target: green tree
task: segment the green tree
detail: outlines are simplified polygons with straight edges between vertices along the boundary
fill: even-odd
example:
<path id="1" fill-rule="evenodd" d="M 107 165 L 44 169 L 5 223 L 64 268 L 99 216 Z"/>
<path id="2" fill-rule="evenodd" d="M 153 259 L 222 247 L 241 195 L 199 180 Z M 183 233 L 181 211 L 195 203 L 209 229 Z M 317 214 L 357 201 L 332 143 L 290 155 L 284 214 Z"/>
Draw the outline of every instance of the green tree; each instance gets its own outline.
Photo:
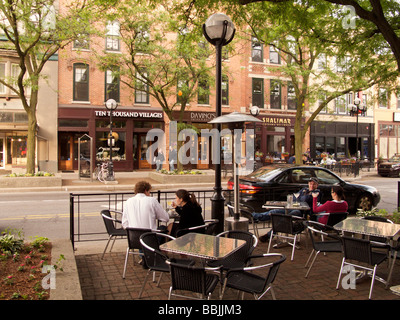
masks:
<path id="1" fill-rule="evenodd" d="M 162 108 L 169 120 L 178 122 L 178 132 L 189 126 L 183 122 L 184 112 L 190 102 L 197 102 L 198 95 L 208 95 L 210 86 L 212 83 L 210 75 L 212 68 L 208 60 L 210 50 L 202 33 L 201 25 L 196 24 L 196 20 L 179 13 L 173 2 L 133 1 L 124 0 L 118 2 L 102 16 L 104 22 L 109 21 L 118 21 L 120 26 L 120 38 L 127 51 L 120 54 L 98 52 L 99 64 L 103 70 L 118 65 L 121 82 L 131 89 L 133 94 L 141 90 L 146 92 L 156 100 Z M 174 115 L 174 111 L 178 111 L 177 120 Z M 198 83 L 205 83 L 209 85 L 202 86 Z M 179 165 L 177 169 L 181 170 L 183 166 Z"/>
<path id="2" fill-rule="evenodd" d="M 35 157 L 37 122 L 36 113 L 38 102 L 39 80 L 44 77 L 43 69 L 47 61 L 61 48 L 80 36 L 89 25 L 84 21 L 87 21 L 87 4 L 70 2 L 65 12 L 58 12 L 58 3 L 54 0 L 28 0 L 24 1 L 18 0 L 0 1 L 0 31 L 5 41 L 1 41 L 0 49 L 9 50 L 16 54 L 19 67 L 18 74 L 10 77 L 0 79 L 0 83 L 8 88 L 18 96 L 27 114 L 28 120 L 27 155 L 26 173 L 35 173 Z"/>

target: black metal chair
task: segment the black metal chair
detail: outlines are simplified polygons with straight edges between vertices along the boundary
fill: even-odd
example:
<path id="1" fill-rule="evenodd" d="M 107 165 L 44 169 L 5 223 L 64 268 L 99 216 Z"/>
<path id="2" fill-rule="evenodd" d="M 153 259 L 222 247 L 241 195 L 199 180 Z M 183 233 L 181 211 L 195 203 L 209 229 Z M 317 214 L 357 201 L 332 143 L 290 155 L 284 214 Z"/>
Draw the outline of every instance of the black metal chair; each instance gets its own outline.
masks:
<path id="1" fill-rule="evenodd" d="M 246 231 L 236 230 L 231 230 L 220 233 L 216 237 L 224 237 L 242 240 L 246 241 L 246 244 L 225 258 L 219 260 L 213 261 L 208 261 L 207 265 L 211 267 L 221 267 L 221 271 L 226 270 L 233 268 L 238 268 L 246 266 L 247 259 L 252 253 L 258 243 L 257 237 L 251 233 Z"/>
<path id="2" fill-rule="evenodd" d="M 394 223 L 390 220 L 384 217 L 378 216 L 364 216 L 363 219 L 372 221 L 376 221 L 381 222 L 393 224 Z M 373 236 L 369 236 L 369 240 L 382 243 L 386 243 L 387 242 L 387 238 L 385 237 Z"/>
<path id="3" fill-rule="evenodd" d="M 163 273 L 170 273 L 169 265 L 165 262 L 168 260 L 168 256 L 161 251 L 159 247 L 161 243 L 162 239 L 169 240 L 174 240 L 175 238 L 167 234 L 163 233 L 152 232 L 148 232 L 140 235 L 140 243 L 143 251 L 144 267 L 148 269 L 148 270 L 138 297 L 141 298 L 143 292 L 149 276 L 152 271 L 153 273 L 153 282 L 155 282 L 155 272 L 160 272 L 160 276 L 156 286 L 159 286 Z M 185 259 L 178 259 L 179 263 L 186 264 L 191 264 L 195 263 L 191 260 Z"/>
<path id="4" fill-rule="evenodd" d="M 259 222 L 254 220 L 253 217 L 253 213 L 255 212 L 254 208 L 248 205 L 240 203 L 242 204 L 239 205 L 240 215 L 243 217 L 247 218 L 249 221 L 253 228 L 253 232 L 256 236 L 258 239 L 259 235 L 258 228 L 258 224 Z M 230 203 L 227 204 L 228 212 L 230 217 L 234 217 L 234 206 Z M 263 228 L 265 227 L 265 223 L 263 220 Z"/>
<path id="5" fill-rule="evenodd" d="M 188 233 L 200 233 L 204 234 L 206 231 L 207 225 L 205 224 L 197 226 L 188 228 L 180 229 L 177 230 L 175 236 L 178 237 L 182 236 Z"/>
<path id="6" fill-rule="evenodd" d="M 117 219 L 118 214 L 122 215 L 122 212 L 118 211 L 110 210 L 102 210 L 101 213 L 106 229 L 107 232 L 109 237 L 106 245 L 101 259 L 103 259 L 106 251 L 111 240 L 113 239 L 113 241 L 110 249 L 110 253 L 114 245 L 115 241 L 117 237 L 121 237 L 122 238 L 127 236 L 126 231 L 122 227 L 117 227 L 118 224 L 121 224 L 121 220 Z M 113 218 L 112 213 L 114 213 L 114 217 Z"/>
<path id="7" fill-rule="evenodd" d="M 342 242 L 339 236 L 336 231 L 336 237 L 333 233 L 335 230 L 331 227 L 322 224 L 314 221 L 305 221 L 304 223 L 307 227 L 312 244 L 313 248 L 307 261 L 304 267 L 307 267 L 312 258 L 313 254 L 315 254 L 313 259 L 306 273 L 305 278 L 307 278 L 311 269 L 312 268 L 317 257 L 320 252 L 326 253 L 333 252 L 342 252 Z M 322 240 L 317 242 L 314 237 L 320 235 Z M 333 239 L 331 240 L 325 240 L 325 237 Z M 330 233 L 326 232 L 330 230 Z"/>
<path id="8" fill-rule="evenodd" d="M 206 230 L 205 229 L 205 234 L 211 235 L 215 235 L 216 228 L 218 224 L 219 220 L 217 219 L 208 219 L 210 220 L 205 220 Z"/>
<path id="9" fill-rule="evenodd" d="M 293 243 L 288 242 L 292 247 L 291 261 L 294 257 L 294 252 L 296 247 L 297 235 L 298 237 L 305 228 L 302 222 L 304 218 L 299 217 L 286 214 L 272 213 L 271 216 L 272 228 L 268 248 L 268 253 L 270 252 L 270 248 L 273 238 L 276 237 L 285 239 L 289 240 L 293 240 Z"/>
<path id="10" fill-rule="evenodd" d="M 192 264 L 183 264 L 173 259 L 165 261 L 170 267 L 171 281 L 171 287 L 170 285 L 168 300 L 173 296 L 199 300 L 207 298 L 209 300 L 219 281 L 219 276 L 209 272 L 216 272 L 220 268 L 211 268 L 203 266 L 196 266 Z M 200 294 L 201 298 L 174 293 L 177 290 L 187 291 Z"/>
<path id="11" fill-rule="evenodd" d="M 273 300 L 276 300 L 275 294 L 273 288 L 273 284 L 280 266 L 286 259 L 285 255 L 273 253 L 274 254 L 266 254 L 256 255 L 248 257 L 248 261 L 252 261 L 252 265 L 245 267 L 232 269 L 228 270 L 224 279 L 221 296 L 221 300 L 227 287 L 241 291 L 253 294 L 254 298 L 257 300 L 261 299 L 269 290 L 271 292 Z M 252 272 L 267 268 L 267 273 L 265 277 Z M 274 258 L 278 258 L 274 261 L 270 262 L 271 257 Z M 265 263 L 260 264 L 260 260 Z M 264 262 L 266 259 L 267 263 Z"/>
<path id="12" fill-rule="evenodd" d="M 362 239 L 352 237 L 342 236 L 343 246 L 343 257 L 336 288 L 337 290 L 339 287 L 340 281 L 343 270 L 346 265 L 357 268 L 372 272 L 372 277 L 370 289 L 369 294 L 369 300 L 372 296 L 373 287 L 376 275 L 376 271 L 378 266 L 387 259 L 387 254 L 373 251 L 373 247 L 370 240 Z M 374 245 L 379 243 L 374 242 Z M 348 263 L 348 260 L 353 261 Z M 356 262 L 360 263 L 362 264 L 356 264 Z"/>
<path id="13" fill-rule="evenodd" d="M 332 227 L 336 224 L 346 219 L 348 215 L 348 212 L 338 212 L 334 213 L 321 213 L 315 214 L 312 216 L 318 218 L 324 216 L 328 216 L 328 218 L 326 224 L 327 225 Z"/>
<path id="14" fill-rule="evenodd" d="M 126 229 L 128 241 L 128 247 L 126 251 L 125 261 L 123 273 L 123 279 L 125 279 L 126 270 L 128 261 L 129 254 L 138 255 L 142 256 L 141 255 L 143 254 L 139 251 L 143 248 L 142 247 L 140 243 L 140 236 L 145 233 L 151 231 L 151 229 L 141 228 L 136 228 L 128 227 Z M 135 262 L 135 259 L 132 260 Z"/>

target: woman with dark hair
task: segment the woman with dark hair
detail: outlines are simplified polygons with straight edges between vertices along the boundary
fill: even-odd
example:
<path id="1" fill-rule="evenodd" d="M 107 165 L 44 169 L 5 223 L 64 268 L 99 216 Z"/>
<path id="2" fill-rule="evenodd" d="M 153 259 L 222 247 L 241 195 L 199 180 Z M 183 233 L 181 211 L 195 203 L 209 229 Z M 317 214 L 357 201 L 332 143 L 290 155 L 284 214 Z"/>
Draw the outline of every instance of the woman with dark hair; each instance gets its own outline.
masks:
<path id="1" fill-rule="evenodd" d="M 183 189 L 176 190 L 176 199 L 172 202 L 172 206 L 180 217 L 179 219 L 179 223 L 173 223 L 168 226 L 169 233 L 174 236 L 178 230 L 184 229 L 197 226 L 204 224 L 204 220 L 202 214 L 202 209 L 200 205 L 197 201 L 195 195 Z M 196 232 L 201 232 L 201 230 Z"/>
<path id="2" fill-rule="evenodd" d="M 313 213 L 324 212 L 328 213 L 343 212 L 347 212 L 348 208 L 348 204 L 344 199 L 344 189 L 340 186 L 333 186 L 331 190 L 331 195 L 333 199 L 332 201 L 328 201 L 318 207 L 317 202 L 318 193 L 312 193 L 313 199 Z M 317 221 L 323 224 L 326 224 L 328 220 L 328 215 L 323 215 Z"/>

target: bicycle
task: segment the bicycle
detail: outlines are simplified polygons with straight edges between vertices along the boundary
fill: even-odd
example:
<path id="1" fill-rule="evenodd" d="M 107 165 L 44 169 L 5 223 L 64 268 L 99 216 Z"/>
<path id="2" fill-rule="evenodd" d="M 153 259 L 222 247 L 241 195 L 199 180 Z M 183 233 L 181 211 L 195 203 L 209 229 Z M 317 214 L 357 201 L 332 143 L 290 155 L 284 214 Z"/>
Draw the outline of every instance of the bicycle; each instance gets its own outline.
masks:
<path id="1" fill-rule="evenodd" d="M 109 170 L 109 164 L 108 162 L 104 162 L 100 164 L 97 164 L 97 166 L 94 173 L 95 178 L 99 180 L 99 181 L 103 183 L 108 179 L 110 175 Z M 112 172 L 112 175 L 115 179 L 114 175 L 114 172 Z"/>

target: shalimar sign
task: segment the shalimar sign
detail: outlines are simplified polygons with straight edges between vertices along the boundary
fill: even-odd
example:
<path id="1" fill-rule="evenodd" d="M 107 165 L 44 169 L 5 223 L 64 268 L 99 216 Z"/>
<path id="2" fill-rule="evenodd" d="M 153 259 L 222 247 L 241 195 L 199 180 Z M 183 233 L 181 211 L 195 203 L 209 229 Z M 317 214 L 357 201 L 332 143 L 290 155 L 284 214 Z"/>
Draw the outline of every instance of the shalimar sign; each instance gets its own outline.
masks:
<path id="1" fill-rule="evenodd" d="M 163 119 L 163 112 L 161 111 L 132 111 L 116 110 L 112 113 L 113 117 L 134 118 L 159 119 Z M 95 111 L 95 116 L 98 117 L 109 117 L 110 115 L 110 111 L 105 111 L 101 110 L 103 111 Z"/>
<path id="2" fill-rule="evenodd" d="M 291 118 L 282 117 L 278 117 L 266 116 L 261 119 L 264 123 L 265 125 L 272 126 L 292 126 L 292 120 L 295 120 Z"/>

